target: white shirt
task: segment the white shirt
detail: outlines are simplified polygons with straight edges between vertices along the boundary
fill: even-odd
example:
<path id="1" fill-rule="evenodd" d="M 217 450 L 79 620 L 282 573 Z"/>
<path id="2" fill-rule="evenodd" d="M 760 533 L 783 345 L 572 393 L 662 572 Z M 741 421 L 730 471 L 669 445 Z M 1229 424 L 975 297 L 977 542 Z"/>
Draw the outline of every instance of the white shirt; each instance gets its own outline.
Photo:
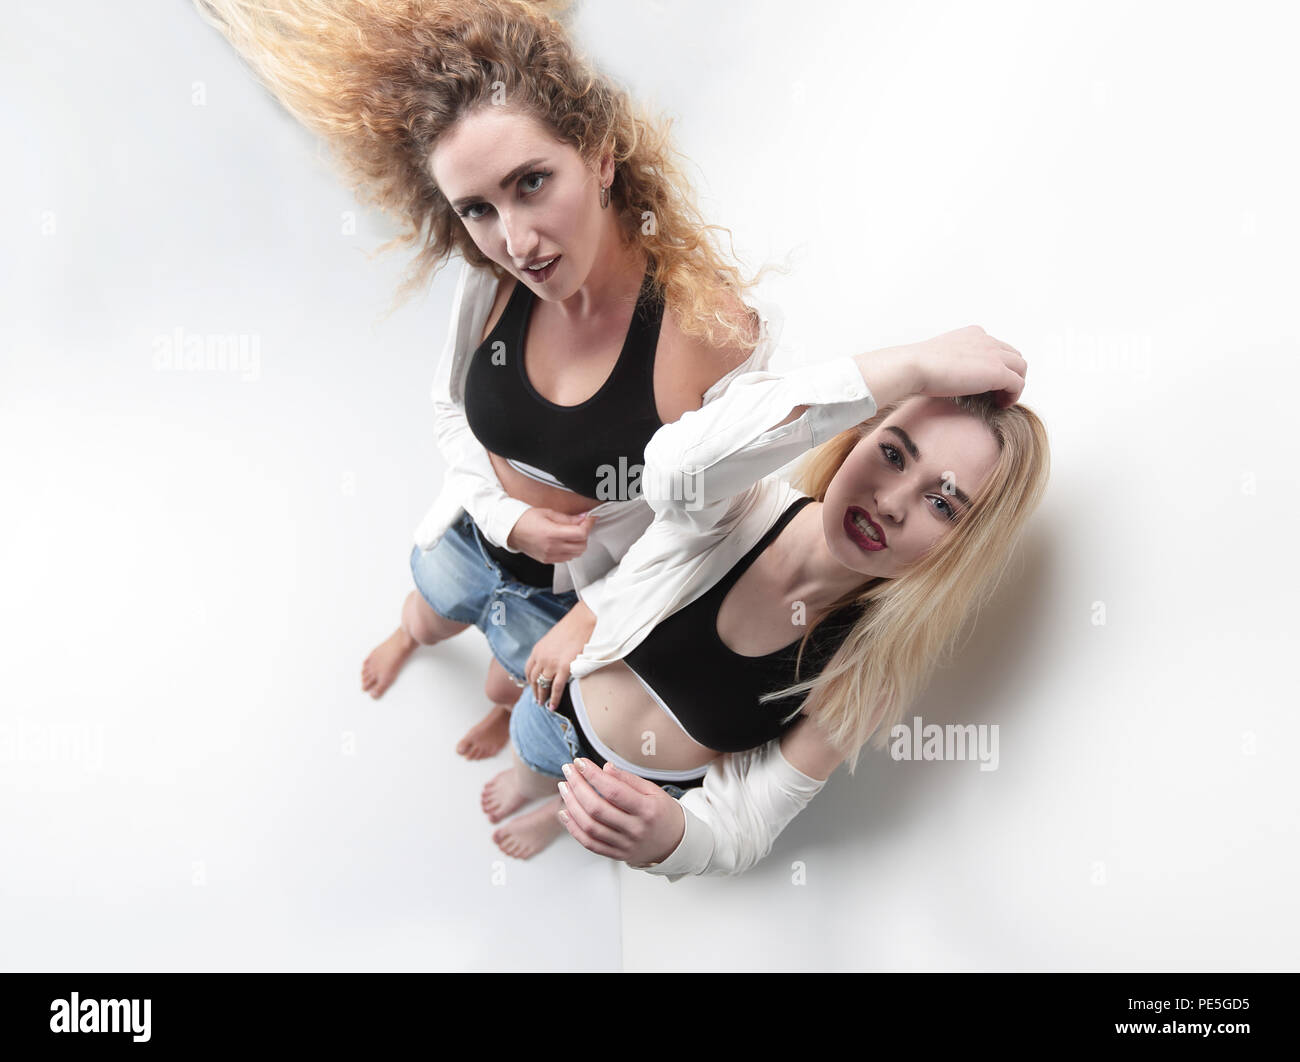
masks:
<path id="1" fill-rule="evenodd" d="M 432 549 L 463 512 L 468 512 L 489 542 L 508 550 L 508 535 L 529 505 L 508 495 L 500 483 L 487 452 L 469 428 L 464 409 L 464 384 L 473 353 L 478 348 L 499 284 L 492 272 L 463 260 L 450 312 L 450 330 L 435 372 L 432 394 L 436 442 L 447 466 L 438 496 L 414 532 L 414 541 L 422 550 Z M 588 536 L 587 550 L 577 559 L 556 565 L 555 592 L 574 589 L 581 593 L 614 566 L 651 523 L 655 513 L 642 498 L 600 503 L 589 511 L 597 518 Z M 760 330 L 755 347 L 746 361 L 715 382 L 702 397 L 707 406 L 726 390 L 730 382 L 743 374 L 766 368 L 776 347 L 784 320 L 777 307 L 764 300 L 750 299 L 749 303 L 760 315 Z"/>

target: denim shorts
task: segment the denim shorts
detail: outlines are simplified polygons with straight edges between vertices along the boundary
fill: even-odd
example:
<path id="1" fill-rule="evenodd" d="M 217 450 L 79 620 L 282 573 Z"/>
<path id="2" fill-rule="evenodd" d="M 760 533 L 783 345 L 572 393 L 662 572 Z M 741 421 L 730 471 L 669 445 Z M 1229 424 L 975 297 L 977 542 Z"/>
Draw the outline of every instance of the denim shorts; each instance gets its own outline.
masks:
<path id="1" fill-rule="evenodd" d="M 562 766 L 581 754 L 579 742 L 572 722 L 566 717 L 539 704 L 531 687 L 526 687 L 522 692 L 511 713 L 509 731 L 515 751 L 526 766 L 536 773 L 558 779 L 563 779 Z M 657 783 L 672 797 L 679 799 L 686 791 L 680 787 L 669 783 Z"/>
<path id="2" fill-rule="evenodd" d="M 429 606 L 442 617 L 457 622 L 475 625 L 484 633 L 493 654 L 513 680 L 524 683 L 526 663 L 536 642 L 579 601 L 573 590 L 557 594 L 553 590 L 520 582 L 485 551 L 479 529 L 466 512 L 450 527 L 430 551 L 414 546 L 409 560 L 416 587 Z"/>

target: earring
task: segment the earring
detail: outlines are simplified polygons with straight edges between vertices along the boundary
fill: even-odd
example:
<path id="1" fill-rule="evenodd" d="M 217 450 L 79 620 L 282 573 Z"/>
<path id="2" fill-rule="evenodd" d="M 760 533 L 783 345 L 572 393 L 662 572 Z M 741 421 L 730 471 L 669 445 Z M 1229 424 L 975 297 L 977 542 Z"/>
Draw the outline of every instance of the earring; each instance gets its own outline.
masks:
<path id="1" fill-rule="evenodd" d="M 602 186 L 600 196 L 600 203 L 602 208 L 607 208 L 610 200 L 610 191 L 608 186 Z"/>

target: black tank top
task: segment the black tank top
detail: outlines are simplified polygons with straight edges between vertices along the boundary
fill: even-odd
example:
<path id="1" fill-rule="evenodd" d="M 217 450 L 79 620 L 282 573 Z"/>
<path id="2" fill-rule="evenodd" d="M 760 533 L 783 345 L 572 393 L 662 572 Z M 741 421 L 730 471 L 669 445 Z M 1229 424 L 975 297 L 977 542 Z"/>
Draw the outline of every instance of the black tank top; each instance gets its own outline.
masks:
<path id="1" fill-rule="evenodd" d="M 620 500 L 639 496 L 645 445 L 661 424 L 655 405 L 654 364 L 664 305 L 647 271 L 619 358 L 597 393 L 573 407 L 556 405 L 539 394 L 528 379 L 524 363 L 524 342 L 536 297 L 524 282 L 517 282 L 500 319 L 472 356 L 464 386 L 466 422 L 484 448 L 506 459 L 522 473 L 599 501 Z"/>
<path id="2" fill-rule="evenodd" d="M 811 498 L 803 497 L 791 504 L 769 531 L 712 589 L 660 623 L 625 659 L 626 663 L 669 709 L 684 729 L 699 744 L 722 753 L 753 749 L 784 733 L 799 717 L 783 723 L 782 718 L 798 709 L 806 693 L 760 703 L 759 696 L 818 674 L 847 636 L 861 611 L 859 606 L 847 605 L 821 620 L 809 638 L 796 675 L 796 662 L 803 631 L 795 627 L 798 637 L 784 648 L 757 658 L 738 654 L 728 648 L 717 633 L 717 619 L 724 597 L 744 573 Z"/>

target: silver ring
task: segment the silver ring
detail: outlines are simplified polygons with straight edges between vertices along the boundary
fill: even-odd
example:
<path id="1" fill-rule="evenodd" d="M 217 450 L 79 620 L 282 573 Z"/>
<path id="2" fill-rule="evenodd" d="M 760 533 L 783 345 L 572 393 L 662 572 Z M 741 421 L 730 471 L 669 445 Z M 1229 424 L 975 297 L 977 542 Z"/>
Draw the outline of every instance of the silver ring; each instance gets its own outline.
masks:
<path id="1" fill-rule="evenodd" d="M 542 676 L 536 680 L 539 687 L 546 688 L 550 688 L 553 684 L 553 680 Z"/>

